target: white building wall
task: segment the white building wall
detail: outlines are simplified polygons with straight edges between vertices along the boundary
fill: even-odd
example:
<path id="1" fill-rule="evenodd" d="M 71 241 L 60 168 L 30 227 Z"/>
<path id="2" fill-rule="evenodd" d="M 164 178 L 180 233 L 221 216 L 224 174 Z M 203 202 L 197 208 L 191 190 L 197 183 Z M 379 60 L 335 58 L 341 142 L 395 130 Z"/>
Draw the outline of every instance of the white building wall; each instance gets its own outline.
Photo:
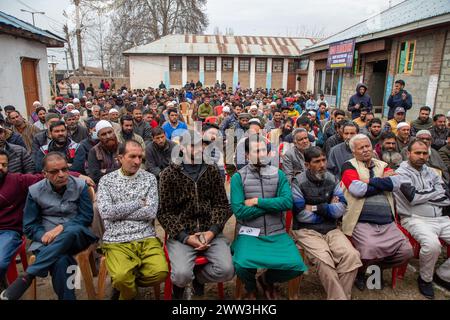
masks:
<path id="1" fill-rule="evenodd" d="M 0 61 L 0 77 L 3 81 L 0 81 L 0 103 L 2 106 L 7 105 L 12 105 L 24 115 L 27 115 L 22 77 L 21 58 L 23 57 L 39 60 L 36 68 L 37 75 L 38 89 L 40 100 L 44 107 L 48 107 L 51 99 L 48 69 L 47 51 L 45 45 L 35 41 L 28 40 L 21 38 L 17 38 L 4 34 L 0 34 L 0 46 L 1 50 Z"/>
<path id="2" fill-rule="evenodd" d="M 256 58 L 254 57 L 252 57 L 250 63 L 250 88 L 253 90 L 257 89 L 256 88 Z"/>
<path id="3" fill-rule="evenodd" d="M 283 89 L 287 90 L 288 78 L 288 71 L 289 61 L 286 57 L 283 61 L 283 70 L 282 87 Z"/>
<path id="4" fill-rule="evenodd" d="M 187 83 L 188 79 L 187 72 L 187 56 L 183 56 L 182 59 L 182 86 L 183 86 Z"/>
<path id="5" fill-rule="evenodd" d="M 168 88 L 170 84 L 169 71 L 169 56 L 129 56 L 130 81 L 130 85 L 132 89 L 143 89 L 149 87 L 154 87 L 152 88 L 159 87 L 160 81 L 165 81 L 164 82 Z"/>
<path id="6" fill-rule="evenodd" d="M 312 92 L 314 91 L 315 75 L 315 65 L 314 60 L 309 60 L 308 70 L 307 81 L 307 91 L 311 91 Z"/>
<path id="7" fill-rule="evenodd" d="M 221 84 L 222 78 L 221 80 L 222 70 L 222 58 L 219 56 L 218 55 L 216 62 L 216 78 Z"/>

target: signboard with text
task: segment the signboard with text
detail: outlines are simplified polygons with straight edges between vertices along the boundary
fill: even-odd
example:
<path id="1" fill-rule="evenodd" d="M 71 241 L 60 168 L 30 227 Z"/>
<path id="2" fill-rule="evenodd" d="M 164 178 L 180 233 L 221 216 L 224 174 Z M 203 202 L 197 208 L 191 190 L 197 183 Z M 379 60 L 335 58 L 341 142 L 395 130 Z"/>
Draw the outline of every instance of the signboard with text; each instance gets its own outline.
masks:
<path id="1" fill-rule="evenodd" d="M 353 68 L 354 55 L 355 45 L 355 39 L 347 40 L 331 44 L 330 43 L 328 54 L 327 65 L 327 69 Z"/>

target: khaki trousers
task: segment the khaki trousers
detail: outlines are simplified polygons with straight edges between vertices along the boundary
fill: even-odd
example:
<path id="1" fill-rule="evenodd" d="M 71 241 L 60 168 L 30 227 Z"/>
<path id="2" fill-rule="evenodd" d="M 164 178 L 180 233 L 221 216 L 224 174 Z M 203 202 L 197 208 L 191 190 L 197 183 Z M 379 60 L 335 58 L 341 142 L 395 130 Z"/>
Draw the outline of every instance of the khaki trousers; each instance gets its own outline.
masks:
<path id="1" fill-rule="evenodd" d="M 359 252 L 355 249 L 345 235 L 338 229 L 331 230 L 325 235 L 310 229 L 300 229 L 291 231 L 295 238 L 297 245 L 303 248 L 310 263 L 316 266 L 319 278 L 327 294 L 327 300 L 350 300 L 352 288 L 358 269 L 362 264 L 360 260 Z"/>

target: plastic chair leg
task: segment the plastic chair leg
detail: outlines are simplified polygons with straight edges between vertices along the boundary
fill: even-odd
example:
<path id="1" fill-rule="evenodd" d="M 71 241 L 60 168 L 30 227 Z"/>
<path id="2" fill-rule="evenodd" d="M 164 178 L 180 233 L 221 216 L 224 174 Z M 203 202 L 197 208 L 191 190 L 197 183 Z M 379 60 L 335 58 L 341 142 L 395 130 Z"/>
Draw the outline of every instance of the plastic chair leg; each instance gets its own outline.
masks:
<path id="1" fill-rule="evenodd" d="M 172 300 L 172 283 L 170 277 L 170 273 L 165 280 L 164 295 L 164 299 L 167 300 Z"/>
<path id="2" fill-rule="evenodd" d="M 223 282 L 219 282 L 218 284 L 217 282 L 218 289 L 218 293 L 219 299 L 224 300 L 224 286 Z"/>
<path id="3" fill-rule="evenodd" d="M 298 294 L 300 284 L 301 276 L 296 277 L 296 278 L 289 280 L 288 285 L 288 299 L 291 300 L 297 300 L 299 299 Z"/>
<path id="4" fill-rule="evenodd" d="M 105 296 L 105 290 L 107 273 L 106 262 L 106 258 L 105 256 L 101 256 L 100 261 L 98 277 L 97 284 L 97 299 L 99 300 L 103 300 Z"/>
<path id="5" fill-rule="evenodd" d="M 31 298 L 32 300 L 36 300 L 37 298 L 37 280 L 38 279 L 34 278 L 31 285 Z M 34 263 L 36 259 L 35 255 L 31 255 L 29 260 L 28 263 L 30 265 Z"/>
<path id="6" fill-rule="evenodd" d="M 242 299 L 243 291 L 243 284 L 241 280 L 236 275 L 235 288 L 235 298 L 236 300 L 240 300 Z"/>
<path id="7" fill-rule="evenodd" d="M 89 261 L 89 256 L 91 253 L 88 249 L 78 254 L 76 257 L 84 282 L 89 300 L 96 300 L 97 296 L 95 292 L 95 290 L 91 268 Z"/>

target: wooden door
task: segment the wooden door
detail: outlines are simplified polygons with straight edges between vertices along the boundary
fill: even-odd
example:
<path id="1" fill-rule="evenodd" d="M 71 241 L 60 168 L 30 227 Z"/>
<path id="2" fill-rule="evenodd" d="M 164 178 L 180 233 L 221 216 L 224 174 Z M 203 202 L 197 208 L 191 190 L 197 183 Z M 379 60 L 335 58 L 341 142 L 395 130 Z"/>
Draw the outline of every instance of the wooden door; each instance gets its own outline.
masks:
<path id="1" fill-rule="evenodd" d="M 296 89 L 297 78 L 297 74 L 293 73 L 288 73 L 288 77 L 287 88 L 288 92 L 290 90 L 295 91 Z"/>
<path id="2" fill-rule="evenodd" d="M 22 70 L 22 76 L 24 92 L 25 100 L 26 104 L 27 116 L 26 118 L 31 115 L 34 110 L 32 110 L 32 105 L 34 101 L 40 101 L 39 94 L 37 78 L 37 69 L 36 71 L 37 60 L 33 59 L 26 58 L 22 58 L 21 64 Z"/>

